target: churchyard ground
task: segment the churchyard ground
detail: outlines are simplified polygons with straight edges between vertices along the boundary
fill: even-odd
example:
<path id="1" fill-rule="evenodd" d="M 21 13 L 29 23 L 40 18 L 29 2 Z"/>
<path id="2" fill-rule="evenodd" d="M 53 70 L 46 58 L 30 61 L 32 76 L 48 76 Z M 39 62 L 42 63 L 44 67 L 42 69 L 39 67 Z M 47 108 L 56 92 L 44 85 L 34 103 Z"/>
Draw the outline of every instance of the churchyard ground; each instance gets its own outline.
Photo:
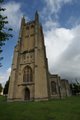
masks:
<path id="1" fill-rule="evenodd" d="M 5 97 L 0 96 L 0 120 L 80 120 L 80 96 L 76 96 L 70 97 L 63 99 L 52 100 L 40 102 L 12 102 L 10 103 L 6 101 Z"/>

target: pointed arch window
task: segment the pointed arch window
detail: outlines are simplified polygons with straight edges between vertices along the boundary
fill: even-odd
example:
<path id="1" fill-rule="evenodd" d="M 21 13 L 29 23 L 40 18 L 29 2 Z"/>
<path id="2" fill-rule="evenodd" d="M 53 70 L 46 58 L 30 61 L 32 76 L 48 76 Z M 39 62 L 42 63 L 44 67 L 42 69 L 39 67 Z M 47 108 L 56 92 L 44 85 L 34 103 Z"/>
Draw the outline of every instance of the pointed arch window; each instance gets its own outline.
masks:
<path id="1" fill-rule="evenodd" d="M 56 94 L 57 93 L 56 84 L 54 81 L 51 81 L 51 90 L 52 94 Z"/>
<path id="2" fill-rule="evenodd" d="M 32 82 L 32 70 L 30 66 L 26 66 L 24 69 L 23 76 L 23 82 Z"/>

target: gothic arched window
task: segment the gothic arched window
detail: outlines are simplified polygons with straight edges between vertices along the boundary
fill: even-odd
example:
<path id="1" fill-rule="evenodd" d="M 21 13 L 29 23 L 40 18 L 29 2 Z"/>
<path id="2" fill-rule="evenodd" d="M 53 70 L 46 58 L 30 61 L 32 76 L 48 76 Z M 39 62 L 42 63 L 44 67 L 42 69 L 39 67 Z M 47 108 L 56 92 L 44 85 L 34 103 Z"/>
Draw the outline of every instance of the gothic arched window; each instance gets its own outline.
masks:
<path id="1" fill-rule="evenodd" d="M 23 76 L 23 82 L 32 82 L 32 70 L 30 66 L 26 66 L 24 69 Z"/>
<path id="2" fill-rule="evenodd" d="M 53 81 L 51 81 L 51 90 L 52 94 L 56 94 L 57 92 L 56 87 L 56 83 Z"/>

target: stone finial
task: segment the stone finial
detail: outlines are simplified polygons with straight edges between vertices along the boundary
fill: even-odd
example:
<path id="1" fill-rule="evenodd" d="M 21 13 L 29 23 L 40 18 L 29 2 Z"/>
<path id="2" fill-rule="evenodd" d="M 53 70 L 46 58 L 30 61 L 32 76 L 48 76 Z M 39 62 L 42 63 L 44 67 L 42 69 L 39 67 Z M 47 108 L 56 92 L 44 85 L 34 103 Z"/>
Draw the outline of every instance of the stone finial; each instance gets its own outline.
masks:
<path id="1" fill-rule="evenodd" d="M 35 19 L 38 23 L 39 19 L 39 15 L 37 11 L 35 13 Z"/>
<path id="2" fill-rule="evenodd" d="M 25 23 L 25 17 L 23 16 L 21 21 L 21 25 L 24 25 Z"/>

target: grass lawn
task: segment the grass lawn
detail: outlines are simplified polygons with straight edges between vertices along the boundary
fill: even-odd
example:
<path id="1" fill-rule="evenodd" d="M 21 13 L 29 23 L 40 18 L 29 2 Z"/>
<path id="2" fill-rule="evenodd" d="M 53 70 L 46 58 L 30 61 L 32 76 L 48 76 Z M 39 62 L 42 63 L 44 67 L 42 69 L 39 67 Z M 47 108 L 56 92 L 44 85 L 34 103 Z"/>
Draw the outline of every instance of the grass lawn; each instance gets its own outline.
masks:
<path id="1" fill-rule="evenodd" d="M 5 99 L 5 98 L 0 96 L 0 120 L 80 120 L 80 96 L 65 98 L 67 99 L 58 100 L 54 100 L 42 102 L 17 102 L 7 103 Z"/>

